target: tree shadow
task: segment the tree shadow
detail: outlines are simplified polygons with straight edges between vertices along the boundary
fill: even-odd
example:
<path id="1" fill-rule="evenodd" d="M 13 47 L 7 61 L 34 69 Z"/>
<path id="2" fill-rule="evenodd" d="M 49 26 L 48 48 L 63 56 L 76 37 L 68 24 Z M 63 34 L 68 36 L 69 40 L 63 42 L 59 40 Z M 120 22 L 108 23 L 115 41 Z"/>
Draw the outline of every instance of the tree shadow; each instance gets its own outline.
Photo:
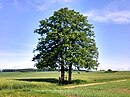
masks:
<path id="1" fill-rule="evenodd" d="M 21 81 L 36 82 L 45 82 L 54 83 L 58 83 L 58 79 L 52 78 L 37 78 L 33 79 L 15 79 Z"/>
<path id="2" fill-rule="evenodd" d="M 21 81 L 34 82 L 46 82 L 59 84 L 59 80 L 54 78 L 36 78 L 34 79 L 14 79 L 17 80 Z M 85 80 L 75 79 L 77 80 L 72 80 L 71 83 L 67 83 L 69 82 L 66 80 L 64 81 L 64 85 L 69 84 L 80 84 L 87 83 L 87 81 Z"/>
<path id="3" fill-rule="evenodd" d="M 75 79 L 77 80 L 72 80 L 71 84 L 86 84 L 88 82 L 85 80 Z"/>

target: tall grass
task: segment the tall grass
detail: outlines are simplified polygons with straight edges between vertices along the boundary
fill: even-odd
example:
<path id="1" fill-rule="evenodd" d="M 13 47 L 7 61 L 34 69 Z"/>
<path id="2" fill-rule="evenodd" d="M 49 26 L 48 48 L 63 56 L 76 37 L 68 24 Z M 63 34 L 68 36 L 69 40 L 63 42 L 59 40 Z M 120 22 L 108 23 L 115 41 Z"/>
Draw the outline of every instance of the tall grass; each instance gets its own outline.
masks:
<path id="1" fill-rule="evenodd" d="M 33 82 L 24 81 L 14 80 L 4 79 L 0 79 L 0 90 L 5 89 L 20 89 L 31 88 L 35 89 L 34 88 L 38 89 L 36 88 L 41 89 L 41 88 L 44 89 L 42 88 L 47 89 L 53 89 L 53 86 L 56 90 L 56 88 L 60 88 L 59 87 L 56 82 L 56 84 L 55 84 L 47 82 L 35 82 L 31 81 Z"/>

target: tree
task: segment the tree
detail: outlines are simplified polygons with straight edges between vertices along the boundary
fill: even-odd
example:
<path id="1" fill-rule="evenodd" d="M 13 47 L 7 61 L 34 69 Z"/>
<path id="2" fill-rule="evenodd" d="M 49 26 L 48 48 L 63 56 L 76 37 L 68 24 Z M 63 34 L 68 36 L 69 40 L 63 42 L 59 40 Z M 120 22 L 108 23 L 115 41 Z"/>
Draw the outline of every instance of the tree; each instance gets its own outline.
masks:
<path id="1" fill-rule="evenodd" d="M 33 61 L 36 61 L 36 67 L 41 69 L 45 67 L 54 68 L 60 67 L 61 71 L 61 80 L 60 78 L 62 85 L 64 82 L 64 73 L 67 68 L 68 70 L 68 81 L 70 84 L 71 80 L 72 70 L 72 66 L 75 66 L 79 68 L 95 69 L 98 65 L 98 51 L 96 45 L 95 39 L 95 35 L 93 31 L 92 32 L 93 25 L 88 23 L 87 17 L 84 16 L 78 12 L 73 11 L 75 10 L 70 10 L 67 8 L 62 8 L 59 10 L 54 12 L 53 16 L 51 16 L 48 18 L 40 21 L 40 23 L 39 28 L 34 31 L 34 33 L 36 33 L 40 35 L 39 41 L 37 47 L 33 51 L 38 53 L 33 57 Z"/>

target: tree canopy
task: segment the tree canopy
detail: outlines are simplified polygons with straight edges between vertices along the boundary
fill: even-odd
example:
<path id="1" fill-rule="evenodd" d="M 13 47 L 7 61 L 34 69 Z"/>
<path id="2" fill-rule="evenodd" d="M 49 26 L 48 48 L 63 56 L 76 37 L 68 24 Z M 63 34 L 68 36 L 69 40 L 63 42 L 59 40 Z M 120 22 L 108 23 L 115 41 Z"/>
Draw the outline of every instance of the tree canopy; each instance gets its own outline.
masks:
<path id="1" fill-rule="evenodd" d="M 87 17 L 73 10 L 69 10 L 68 8 L 62 8 L 59 10 L 54 12 L 54 14 L 48 18 L 45 19 L 40 21 L 40 24 L 38 28 L 34 32 L 40 35 L 40 38 L 38 38 L 38 43 L 35 49 L 34 48 L 34 52 L 37 52 L 35 56 L 34 54 L 33 61 L 36 61 L 36 67 L 41 69 L 45 67 L 51 68 L 54 69 L 58 67 L 61 68 L 61 79 L 63 83 L 64 79 L 64 73 L 65 69 L 68 69 L 69 71 L 69 80 L 71 80 L 71 74 L 72 66 L 75 66 L 80 68 L 95 69 L 97 66 L 98 68 L 98 50 L 96 46 L 95 37 L 94 31 L 92 31 L 93 25 L 88 23 Z"/>

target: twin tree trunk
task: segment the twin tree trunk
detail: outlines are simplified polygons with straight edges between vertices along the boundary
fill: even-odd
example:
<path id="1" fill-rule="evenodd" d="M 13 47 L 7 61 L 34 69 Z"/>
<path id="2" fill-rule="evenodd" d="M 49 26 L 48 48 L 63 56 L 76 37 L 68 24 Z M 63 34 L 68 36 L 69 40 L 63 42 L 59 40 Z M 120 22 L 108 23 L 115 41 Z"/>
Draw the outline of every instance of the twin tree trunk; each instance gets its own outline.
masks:
<path id="1" fill-rule="evenodd" d="M 61 78 L 59 79 L 61 84 L 64 84 L 64 67 L 65 66 L 61 65 Z"/>
<path id="2" fill-rule="evenodd" d="M 69 66 L 68 74 L 69 72 L 68 77 L 68 83 L 71 83 L 71 79 L 72 71 L 72 62 Z"/>
<path id="3" fill-rule="evenodd" d="M 65 74 L 64 68 L 64 67 L 65 66 L 61 65 L 61 78 L 59 79 L 61 84 L 64 84 L 64 74 L 65 76 L 64 72 Z M 68 83 L 71 83 L 72 70 L 72 64 L 69 65 L 68 76 Z"/>

